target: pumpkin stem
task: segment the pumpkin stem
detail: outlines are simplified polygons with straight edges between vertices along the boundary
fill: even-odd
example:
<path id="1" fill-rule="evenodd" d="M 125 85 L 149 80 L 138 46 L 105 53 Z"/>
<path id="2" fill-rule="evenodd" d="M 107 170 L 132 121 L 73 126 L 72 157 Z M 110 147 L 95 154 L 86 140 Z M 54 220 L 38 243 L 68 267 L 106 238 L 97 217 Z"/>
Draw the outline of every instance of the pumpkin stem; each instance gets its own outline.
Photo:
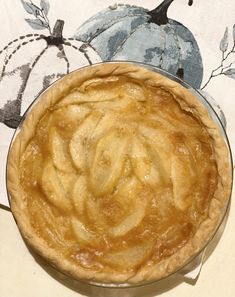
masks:
<path id="1" fill-rule="evenodd" d="M 166 24 L 168 23 L 168 19 L 167 15 L 168 9 L 171 4 L 174 0 L 164 0 L 159 6 L 151 11 L 147 12 L 147 14 L 149 14 L 151 18 L 147 21 L 150 23 L 154 23 L 160 25 Z M 188 5 L 190 6 L 193 4 L 193 0 L 188 0 Z"/>
<path id="2" fill-rule="evenodd" d="M 57 20 L 55 24 L 53 29 L 52 36 L 56 38 L 61 38 L 62 36 L 63 29 L 64 25 L 64 21 L 62 20 Z"/>
<path id="3" fill-rule="evenodd" d="M 54 26 L 53 30 L 52 35 L 48 36 L 45 36 L 44 38 L 49 46 L 59 46 L 64 43 L 62 33 L 63 33 L 64 21 L 62 20 L 57 20 Z"/>

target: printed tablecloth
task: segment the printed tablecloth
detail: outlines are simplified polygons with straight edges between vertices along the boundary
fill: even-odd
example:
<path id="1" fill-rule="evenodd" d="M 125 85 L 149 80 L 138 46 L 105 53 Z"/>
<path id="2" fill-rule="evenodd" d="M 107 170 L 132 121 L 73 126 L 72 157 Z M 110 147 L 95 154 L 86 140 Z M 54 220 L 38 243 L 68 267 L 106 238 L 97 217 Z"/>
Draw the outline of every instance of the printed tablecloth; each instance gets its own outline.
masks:
<path id="1" fill-rule="evenodd" d="M 220 1 L 208 0 L 168 0 L 122 1 L 118 4 L 112 0 L 72 0 L 68 1 L 56 0 L 24 0 L 0 0 L 0 16 L 1 20 L 0 41 L 0 204 L 8 206 L 5 184 L 5 170 L 7 154 L 11 138 L 25 111 L 41 90 L 57 79 L 76 68 L 106 60 L 131 60 L 151 64 L 167 70 L 213 98 L 219 104 L 225 115 L 227 123 L 227 131 L 232 150 L 235 150 L 235 12 L 235 0 Z M 234 202 L 232 198 L 231 208 L 224 234 L 215 250 L 216 240 L 210 245 L 208 256 L 213 249 L 214 251 L 204 265 L 200 278 L 194 287 L 182 282 L 182 278 L 175 276 L 159 284 L 140 289 L 132 289 L 120 291 L 107 291 L 93 287 L 87 288 L 83 283 L 78 288 L 64 281 L 56 281 L 51 272 L 37 264 L 22 241 L 10 212 L 5 209 L 0 209 L 0 296 L 5 297 L 38 296 L 119 296 L 154 296 L 161 293 L 165 296 L 235 296 L 235 283 L 232 276 L 235 272 L 235 242 L 234 235 L 235 219 Z"/>

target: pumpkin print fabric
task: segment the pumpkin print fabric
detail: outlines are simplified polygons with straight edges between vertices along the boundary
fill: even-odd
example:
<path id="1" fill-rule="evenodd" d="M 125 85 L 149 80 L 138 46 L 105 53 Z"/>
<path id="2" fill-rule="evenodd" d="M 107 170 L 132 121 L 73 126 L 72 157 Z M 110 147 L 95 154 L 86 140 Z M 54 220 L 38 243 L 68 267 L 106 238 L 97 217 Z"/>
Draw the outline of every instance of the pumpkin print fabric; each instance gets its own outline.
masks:
<path id="1" fill-rule="evenodd" d="M 114 60 L 126 60 L 142 62 L 154 65 L 182 78 L 191 85 L 196 88 L 200 88 L 203 74 L 203 68 L 201 55 L 196 41 L 192 33 L 182 24 L 167 17 L 167 11 L 173 0 L 164 0 L 157 8 L 150 11 L 144 8 L 140 7 L 120 4 L 111 6 L 108 8 L 87 20 L 77 31 L 75 36 L 83 41 L 92 45 L 97 50 L 103 61 Z"/>
<path id="2" fill-rule="evenodd" d="M 41 1 L 40 6 L 38 6 L 32 2 L 22 1 L 23 7 L 26 12 L 33 17 L 25 20 L 33 29 L 47 31 L 50 35 L 41 33 L 29 34 L 22 35 L 11 41 L 0 50 L 0 55 L 6 54 L 0 74 L 1 91 L 3 92 L 5 86 L 8 88 L 6 94 L 9 94 L 9 98 L 4 98 L 5 102 L 4 106 L 0 110 L 0 121 L 11 128 L 17 128 L 21 119 L 21 116 L 24 111 L 22 108 L 23 101 L 28 101 L 27 105 L 31 103 L 41 91 L 45 89 L 52 82 L 73 70 L 77 68 L 101 61 L 99 56 L 92 47 L 72 37 L 66 38 L 63 36 L 64 20 L 56 20 L 53 30 L 47 17 L 50 6 L 48 1 Z M 19 61 L 14 56 L 21 55 L 26 55 L 24 49 L 28 50 L 33 44 L 32 56 L 27 55 L 28 61 L 24 64 L 20 63 L 17 68 L 15 64 Z M 13 93 L 9 91 L 8 79 L 13 77 L 16 80 L 19 75 L 19 83 Z M 76 61 L 71 54 L 71 50 L 76 52 Z M 27 98 L 27 88 L 29 88 L 29 94 L 30 98 Z M 42 67 L 38 66 L 40 62 L 44 65 Z M 41 82 L 37 82 L 39 74 Z M 62 60 L 61 63 L 57 60 Z M 70 52 L 67 51 L 69 47 Z"/>
<path id="3" fill-rule="evenodd" d="M 0 79 L 0 167 L 4 170 L 0 171 L 0 204 L 8 205 L 7 195 L 5 191 L 5 175 L 4 171 L 10 141 L 14 131 L 21 119 L 24 112 L 40 91 L 54 80 L 67 73 L 68 69 L 68 63 L 57 46 L 51 44 L 37 62 L 28 79 L 28 73 L 33 62 L 48 44 L 43 38 L 36 40 L 40 35 L 51 36 L 56 20 L 60 19 L 65 22 L 61 35 L 65 38 L 75 38 L 79 35 L 87 33 L 86 26 L 90 26 L 94 30 L 91 25 L 92 21 L 97 24 L 97 31 L 100 27 L 97 18 L 103 24 L 101 16 L 106 10 L 112 20 L 114 14 L 122 9 L 128 11 L 124 17 L 130 24 L 126 27 L 131 26 L 131 14 L 135 5 L 140 7 L 134 9 L 139 11 L 139 21 L 134 28 L 138 28 L 137 33 L 142 28 L 150 37 L 144 50 L 154 47 L 149 45 L 150 39 L 156 39 L 155 35 L 150 33 L 150 28 L 159 33 L 161 26 L 146 21 L 149 17 L 148 12 L 159 6 L 163 0 L 147 0 L 143 1 L 131 0 L 124 0 L 131 5 L 119 5 L 123 1 L 106 0 L 98 1 L 88 0 L 84 2 L 79 0 L 61 1 L 32 0 L 38 7 L 44 9 L 50 24 L 50 33 L 47 27 L 47 23 L 43 19 L 35 21 L 36 10 L 30 8 L 35 6 L 22 5 L 22 0 L 12 0 L 6 1 L 2 0 L 0 13 L 2 24 L 0 32 L 0 77 L 5 64 L 4 74 Z M 197 72 L 197 81 L 201 81 L 203 73 L 204 78 L 200 86 L 212 95 L 223 107 L 228 117 L 229 135 L 233 135 L 234 123 L 234 101 L 232 95 L 235 91 L 234 87 L 235 69 L 234 62 L 235 58 L 234 47 L 235 36 L 234 21 L 235 9 L 234 0 L 222 1 L 217 1 L 216 6 L 213 0 L 195 0 L 191 8 L 187 6 L 187 0 L 173 2 L 168 11 L 168 17 L 174 21 L 174 29 L 178 21 L 181 29 L 187 30 L 199 49 L 199 55 L 198 62 L 203 56 L 203 71 L 201 63 Z M 69 63 L 69 71 L 90 63 L 83 53 L 68 46 L 64 46 Z M 92 62 L 108 59 L 113 60 L 114 48 L 108 58 L 101 56 L 109 53 L 107 48 L 101 48 L 99 53 L 94 52 L 92 48 L 87 47 L 93 54 Z M 149 63 L 158 63 L 157 55 L 152 51 L 139 54 L 140 59 L 149 59 Z M 115 34 L 115 30 L 110 29 L 107 39 L 111 40 L 113 47 L 120 46 L 120 42 Z M 96 41 L 99 45 L 107 42 L 105 32 L 99 32 Z M 171 27 L 169 23 L 165 24 L 162 36 L 170 39 L 170 34 L 166 33 L 166 27 Z M 115 24 L 118 31 L 128 30 L 119 19 L 120 28 Z M 83 45 L 83 41 L 72 42 L 78 48 Z M 19 101 L 17 99 L 21 90 L 25 83 L 25 89 Z M 181 78 L 184 74 L 179 62 L 179 68 L 178 74 Z M 171 58 L 168 54 L 163 57 L 176 61 L 178 57 Z M 181 291 L 174 288 L 174 294 L 178 296 Z M 208 287 L 199 285 L 199 291 Z M 128 31 L 128 47 L 130 40 L 130 31 Z M 29 277 L 30 282 L 33 287 L 35 282 Z M 50 287 L 44 286 L 45 291 L 50 291 Z M 15 54 L 6 62 L 9 57 L 16 49 Z M 222 274 L 226 274 L 229 270 L 225 268 Z M 162 47 L 157 42 L 156 50 Z M 187 39 L 184 35 L 183 39 L 184 45 Z M 233 149 L 233 141 L 234 137 L 230 137 Z M 56 282 L 51 289 L 56 290 Z M 204 283 L 208 283 L 203 274 Z M 111 20 L 107 24 L 114 29 L 114 26 L 110 26 Z M 120 34 L 122 39 L 125 32 Z M 126 49 L 125 55 L 130 54 Z M 19 287 L 16 295 L 20 294 Z M 187 289 L 183 288 L 187 296 Z M 58 289 L 63 290 L 59 284 Z M 123 295 L 127 292 L 123 289 Z M 27 4 L 32 1 L 26 0 Z M 189 13 L 191 18 L 186 17 Z M 88 38 L 84 35 L 84 40 Z M 232 220 L 228 220 L 230 225 Z"/>
<path id="4" fill-rule="evenodd" d="M 234 51 L 235 29 L 230 26 L 218 40 L 218 51 L 222 51 L 222 58 L 211 70 L 211 75 L 206 74 L 203 84 L 202 79 L 205 68 L 205 58 L 203 70 L 202 57 L 196 36 L 188 22 L 186 27 L 180 17 L 171 17 L 172 11 L 181 6 L 179 2 L 171 0 L 165 0 L 152 3 L 145 1 L 140 3 L 128 1 L 129 4 L 116 4 L 110 0 L 104 1 L 93 9 L 82 11 L 79 1 L 73 1 L 65 7 L 63 2 L 57 1 L 58 7 L 49 0 L 22 1 L 10 0 L 5 3 L 0 13 L 4 24 L 8 24 L 7 29 L 1 31 L 0 60 L 0 141 L 1 156 L 0 163 L 1 168 L 5 168 L 8 149 L 14 130 L 19 124 L 25 111 L 41 91 L 54 81 L 77 68 L 98 62 L 109 60 L 126 59 L 149 63 L 167 70 L 190 83 L 193 87 L 205 89 L 212 80 L 218 82 L 223 77 L 234 78 Z M 0 174 L 1 203 L 8 205 L 7 196 L 5 189 L 5 174 L 2 170 Z M 181 4 L 182 15 L 188 11 L 197 10 L 198 1 L 186 1 Z M 71 12 L 78 6 L 76 17 Z M 198 22 L 198 18 L 190 20 L 190 24 Z M 225 124 L 225 119 L 220 109 L 219 111 Z"/>

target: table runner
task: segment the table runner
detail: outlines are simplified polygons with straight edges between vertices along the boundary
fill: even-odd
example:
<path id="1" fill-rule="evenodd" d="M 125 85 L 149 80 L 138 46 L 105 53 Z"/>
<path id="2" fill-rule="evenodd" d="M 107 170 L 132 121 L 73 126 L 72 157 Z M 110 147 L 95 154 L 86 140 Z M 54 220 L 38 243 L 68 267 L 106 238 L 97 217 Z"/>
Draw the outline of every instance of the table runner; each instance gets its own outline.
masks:
<path id="1" fill-rule="evenodd" d="M 0 45 L 0 192 L 0 204 L 8 206 L 8 202 L 5 187 L 5 168 L 8 149 L 14 130 L 18 125 L 24 112 L 41 91 L 51 83 L 65 74 L 80 67 L 108 60 L 132 60 L 151 64 L 166 70 L 190 83 L 195 88 L 205 93 L 208 98 L 213 98 L 221 107 L 225 115 L 232 151 L 235 147 L 235 105 L 234 101 L 235 87 L 235 4 L 233 0 L 226 1 L 200 0 L 169 0 L 121 1 L 118 5 L 115 1 L 109 0 L 66 1 L 58 0 L 25 1 L 15 0 L 6 1 L 1 0 L 0 16 L 2 21 Z"/>
<path id="2" fill-rule="evenodd" d="M 119 4 L 113 1 L 70 1 L 66 4 L 62 1 L 43 0 L 39 1 L 2 0 L 0 15 L 2 22 L 0 45 L 0 181 L 0 204 L 8 205 L 5 187 L 5 166 L 8 149 L 11 138 L 24 112 L 40 91 L 65 74 L 77 68 L 94 63 L 107 60 L 132 60 L 152 64 L 166 70 L 184 79 L 196 88 L 208 92 L 222 107 L 228 119 L 228 130 L 233 151 L 234 143 L 233 118 L 234 102 L 233 97 L 235 85 L 235 49 L 234 45 L 235 39 L 235 1 L 192 0 L 138 1 L 125 1 Z"/>
<path id="3" fill-rule="evenodd" d="M 234 130 L 230 132 L 231 128 L 234 123 L 232 109 L 234 105 L 233 97 L 235 85 L 234 81 L 235 77 L 235 1 L 191 0 L 135 1 L 124 1 L 118 5 L 113 1 L 70 1 L 66 3 L 62 1 L 43 0 L 39 1 L 14 0 L 2 1 L 0 15 L 2 22 L 0 45 L 0 165 L 0 204 L 8 205 L 5 187 L 5 165 L 9 144 L 14 131 L 21 119 L 22 115 L 41 90 L 45 89 L 48 85 L 68 72 L 80 67 L 102 61 L 111 60 L 130 60 L 148 63 L 169 71 L 173 74 L 184 79 L 194 87 L 207 92 L 221 105 L 228 119 L 228 131 L 234 136 Z M 234 143 L 231 136 L 232 149 Z"/>

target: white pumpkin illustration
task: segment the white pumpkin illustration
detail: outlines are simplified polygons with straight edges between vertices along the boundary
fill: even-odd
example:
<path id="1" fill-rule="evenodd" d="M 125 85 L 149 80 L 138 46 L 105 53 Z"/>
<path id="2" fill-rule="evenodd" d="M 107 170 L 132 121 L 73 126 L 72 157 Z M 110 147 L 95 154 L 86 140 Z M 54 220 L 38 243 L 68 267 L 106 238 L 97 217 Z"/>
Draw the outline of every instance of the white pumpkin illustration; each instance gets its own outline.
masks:
<path id="1" fill-rule="evenodd" d="M 49 35 L 39 34 L 28 34 L 19 37 L 8 43 L 0 52 L 0 57 L 6 58 L 2 61 L 3 65 L 0 74 L 0 92 L 1 96 L 0 107 L 0 121 L 11 128 L 16 128 L 18 125 L 24 112 L 39 93 L 55 80 L 77 68 L 101 61 L 100 57 L 91 45 L 85 43 L 75 38 L 67 38 L 63 37 L 64 20 L 57 20 L 52 30 L 47 17 L 49 6 L 49 2 L 43 0 L 40 7 L 30 2 L 21 1 L 27 12 L 35 17 L 35 19 L 25 19 L 33 29 L 40 30 L 49 30 Z"/>

